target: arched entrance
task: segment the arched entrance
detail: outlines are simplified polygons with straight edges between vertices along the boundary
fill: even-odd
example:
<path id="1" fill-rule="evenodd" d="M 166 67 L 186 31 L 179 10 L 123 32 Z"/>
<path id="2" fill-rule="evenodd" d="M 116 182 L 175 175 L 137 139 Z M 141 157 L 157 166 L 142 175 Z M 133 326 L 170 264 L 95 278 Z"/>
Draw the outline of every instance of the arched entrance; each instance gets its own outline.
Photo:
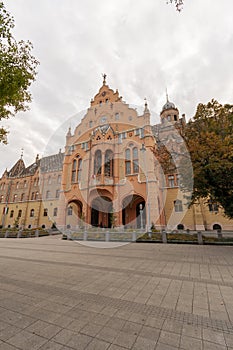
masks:
<path id="1" fill-rule="evenodd" d="M 222 231 L 222 229 L 221 225 L 217 224 L 214 224 L 213 226 L 213 230 Z"/>
<path id="2" fill-rule="evenodd" d="M 145 228 L 146 226 L 146 213 L 145 202 L 144 198 L 139 195 L 134 194 L 134 195 L 127 196 L 122 202 L 122 224 L 127 228 Z"/>
<path id="3" fill-rule="evenodd" d="M 93 200 L 91 204 L 91 225 L 97 227 L 111 228 L 112 224 L 112 215 L 113 217 L 112 208 L 112 202 L 110 198 L 106 196 L 100 196 L 93 199 Z"/>
<path id="4" fill-rule="evenodd" d="M 82 227 L 84 223 L 83 212 L 83 205 L 81 201 L 77 200 L 73 200 L 68 203 L 66 211 L 66 227 L 72 228 L 74 229 L 80 227 Z"/>

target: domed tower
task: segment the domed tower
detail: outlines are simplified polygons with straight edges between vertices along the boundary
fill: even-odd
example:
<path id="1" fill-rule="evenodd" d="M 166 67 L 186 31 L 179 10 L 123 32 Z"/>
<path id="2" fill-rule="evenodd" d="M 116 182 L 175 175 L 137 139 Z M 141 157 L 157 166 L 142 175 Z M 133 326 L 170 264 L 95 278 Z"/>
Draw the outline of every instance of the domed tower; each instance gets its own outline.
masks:
<path id="1" fill-rule="evenodd" d="M 167 100 L 165 104 L 162 109 L 162 110 L 160 114 L 161 122 L 163 123 L 166 121 L 171 122 L 169 123 L 174 123 L 179 121 L 179 110 L 176 108 L 174 103 L 170 102 L 168 98 L 168 94 L 166 92 L 166 98 Z"/>

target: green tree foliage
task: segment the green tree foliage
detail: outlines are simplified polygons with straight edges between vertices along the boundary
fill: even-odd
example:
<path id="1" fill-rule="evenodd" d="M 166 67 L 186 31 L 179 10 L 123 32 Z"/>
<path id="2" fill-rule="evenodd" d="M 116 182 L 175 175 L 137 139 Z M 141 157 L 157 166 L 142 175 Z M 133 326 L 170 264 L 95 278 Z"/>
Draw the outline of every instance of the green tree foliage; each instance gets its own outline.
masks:
<path id="1" fill-rule="evenodd" d="M 192 203 L 199 198 L 208 198 L 219 203 L 223 208 L 225 213 L 229 218 L 233 218 L 233 105 L 228 104 L 222 105 L 215 100 L 205 104 L 199 104 L 195 116 L 185 127 L 183 131 L 183 136 L 186 142 L 190 155 L 193 167 L 194 181 L 192 199 Z M 191 179 L 189 174 L 191 170 L 186 167 L 186 160 L 181 153 L 180 172 L 182 179 L 182 185 L 185 190 L 190 190 Z"/>
<path id="2" fill-rule="evenodd" d="M 28 110 L 28 103 L 31 102 L 31 95 L 28 89 L 35 79 L 38 62 L 31 54 L 32 46 L 31 42 L 27 41 L 16 41 L 12 33 L 14 26 L 14 19 L 5 8 L 3 2 L 0 1 L 0 120 L 14 116 L 18 112 Z M 0 127 L 0 142 L 7 143 L 7 132 L 4 127 Z"/>

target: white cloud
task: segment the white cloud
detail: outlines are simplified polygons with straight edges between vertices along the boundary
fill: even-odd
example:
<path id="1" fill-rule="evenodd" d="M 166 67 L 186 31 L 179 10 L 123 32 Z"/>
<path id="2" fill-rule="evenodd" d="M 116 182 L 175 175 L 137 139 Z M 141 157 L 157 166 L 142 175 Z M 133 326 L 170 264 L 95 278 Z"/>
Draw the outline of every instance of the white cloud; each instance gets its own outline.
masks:
<path id="1" fill-rule="evenodd" d="M 223 103 L 227 102 L 232 103 L 233 81 L 233 25 L 232 20 L 233 4 L 231 0 L 214 1 L 208 0 L 185 1 L 184 8 L 181 13 L 176 12 L 174 6 L 166 4 L 166 0 L 150 0 L 144 1 L 120 0 L 116 2 L 105 0 L 98 2 L 94 0 L 79 1 L 75 0 L 42 0 L 38 1 L 24 0 L 9 0 L 5 5 L 15 19 L 15 34 L 18 39 L 31 40 L 34 46 L 34 53 L 40 62 L 37 79 L 31 89 L 33 96 L 31 110 L 3 123 L 10 128 L 9 142 L 7 146 L 0 145 L 0 174 L 6 167 L 10 168 L 19 157 L 21 147 L 25 148 L 24 157 L 27 164 L 33 162 L 37 153 L 42 154 L 52 135 L 59 129 L 54 148 L 55 153 L 60 142 L 64 146 L 68 118 L 88 107 L 91 99 L 97 92 L 102 82 L 101 73 L 106 71 L 108 84 L 113 88 L 117 88 L 127 103 L 138 105 L 143 104 L 146 95 L 151 110 L 158 116 L 165 99 L 165 89 L 168 88 L 169 97 L 183 113 L 190 117 L 194 115 L 197 104 L 215 98 Z M 79 117 L 72 118 L 72 124 L 79 121 Z M 152 122 L 157 119 L 153 115 Z"/>

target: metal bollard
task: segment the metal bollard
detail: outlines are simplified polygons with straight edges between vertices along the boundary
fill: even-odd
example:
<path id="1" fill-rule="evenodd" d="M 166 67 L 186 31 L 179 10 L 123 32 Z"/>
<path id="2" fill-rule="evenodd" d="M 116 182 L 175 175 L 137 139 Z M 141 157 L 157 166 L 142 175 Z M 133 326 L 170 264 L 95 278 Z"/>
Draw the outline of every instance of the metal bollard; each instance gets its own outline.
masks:
<path id="1" fill-rule="evenodd" d="M 162 230 L 162 242 L 166 244 L 167 242 L 167 232 L 164 230 Z"/>
<path id="2" fill-rule="evenodd" d="M 109 235 L 110 235 L 108 230 L 107 232 L 106 230 L 105 237 L 105 241 L 108 242 L 109 242 L 109 237 L 110 239 Z"/>
<path id="3" fill-rule="evenodd" d="M 132 241 L 135 242 L 137 238 L 136 237 L 136 232 L 132 232 Z"/>
<path id="4" fill-rule="evenodd" d="M 8 231 L 6 231 L 5 234 L 5 238 L 8 238 Z"/>
<path id="5" fill-rule="evenodd" d="M 217 235 L 218 239 L 222 239 L 223 237 L 221 230 L 217 230 Z"/>
<path id="6" fill-rule="evenodd" d="M 83 240 L 86 241 L 87 241 L 87 231 L 84 231 L 83 236 Z"/>
<path id="7" fill-rule="evenodd" d="M 203 245 L 203 240 L 202 233 L 203 232 L 199 231 L 197 232 L 198 242 L 199 245 Z"/>

